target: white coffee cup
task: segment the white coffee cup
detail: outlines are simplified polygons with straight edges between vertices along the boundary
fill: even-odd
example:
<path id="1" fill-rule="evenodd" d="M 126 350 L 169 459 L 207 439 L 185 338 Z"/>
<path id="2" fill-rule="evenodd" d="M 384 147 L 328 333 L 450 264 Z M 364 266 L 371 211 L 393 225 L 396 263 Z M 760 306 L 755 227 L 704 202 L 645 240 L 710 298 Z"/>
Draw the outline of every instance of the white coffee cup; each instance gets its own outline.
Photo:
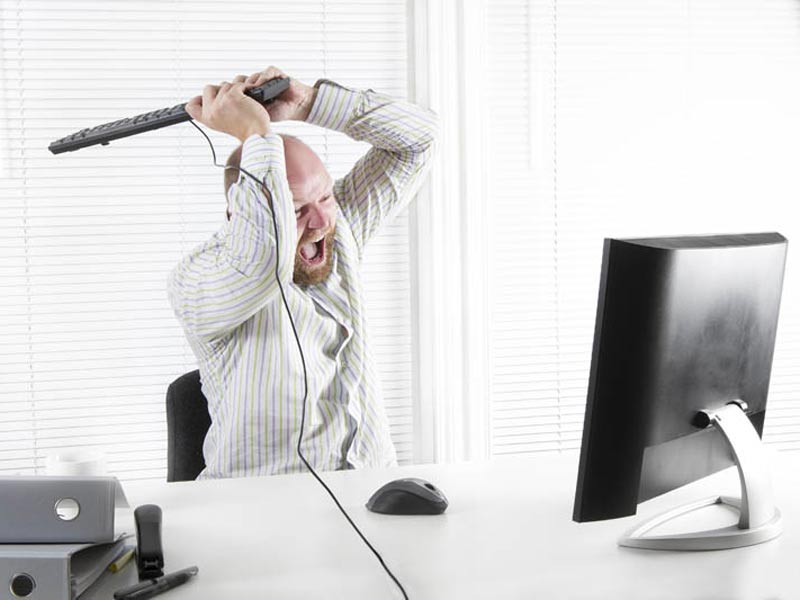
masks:
<path id="1" fill-rule="evenodd" d="M 53 476 L 101 476 L 106 475 L 106 461 L 105 454 L 97 450 L 79 449 L 62 449 L 48 455 L 46 459 L 46 475 Z"/>

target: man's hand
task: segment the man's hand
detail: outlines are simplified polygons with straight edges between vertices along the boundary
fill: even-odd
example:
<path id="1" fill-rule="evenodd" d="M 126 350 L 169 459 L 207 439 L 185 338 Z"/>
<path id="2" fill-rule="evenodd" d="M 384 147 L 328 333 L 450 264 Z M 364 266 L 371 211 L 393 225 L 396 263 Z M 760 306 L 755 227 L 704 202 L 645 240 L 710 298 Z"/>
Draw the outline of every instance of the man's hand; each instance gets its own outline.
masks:
<path id="1" fill-rule="evenodd" d="M 253 86 L 245 83 L 245 77 L 240 75 L 234 79 L 234 83 L 222 82 L 219 86 L 209 85 L 205 86 L 202 96 L 193 97 L 185 106 L 187 113 L 195 120 L 213 129 L 233 136 L 243 142 L 252 134 L 265 135 L 270 132 L 270 115 L 257 101 L 244 95 L 244 90 Z"/>
<path id="2" fill-rule="evenodd" d="M 313 87 L 304 84 L 292 78 L 288 89 L 283 92 L 271 103 L 264 105 L 272 121 L 297 120 L 302 121 L 306 120 L 316 97 L 317 90 Z M 285 73 L 276 67 L 270 66 L 266 70 L 252 74 L 246 80 L 247 87 L 257 87 L 271 79 L 278 77 L 288 77 Z"/>

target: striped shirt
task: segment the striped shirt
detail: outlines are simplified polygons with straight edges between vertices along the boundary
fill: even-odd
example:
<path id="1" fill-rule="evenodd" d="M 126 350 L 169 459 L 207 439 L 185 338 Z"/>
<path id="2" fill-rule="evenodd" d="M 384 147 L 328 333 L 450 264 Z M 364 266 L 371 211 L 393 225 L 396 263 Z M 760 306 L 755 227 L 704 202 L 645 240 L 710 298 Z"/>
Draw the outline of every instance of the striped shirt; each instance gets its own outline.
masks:
<path id="1" fill-rule="evenodd" d="M 316 470 L 395 465 L 396 459 L 375 366 L 370 353 L 359 272 L 364 247 L 382 224 L 413 197 L 431 161 L 437 130 L 437 117 L 428 110 L 369 91 L 354 91 L 323 80 L 307 122 L 371 143 L 372 147 L 333 188 L 338 210 L 330 276 L 319 285 L 301 286 L 292 281 L 297 240 L 296 219 L 286 173 L 282 140 L 278 135 L 252 136 L 244 142 L 241 166 L 264 182 L 272 197 L 279 235 L 276 242 L 269 203 L 256 184 L 242 174 L 229 191 L 230 220 L 210 238 L 185 257 L 170 274 L 168 285 L 169 299 L 196 357 L 212 422 L 203 446 L 206 467 L 200 478 L 211 478 L 284 473 L 304 470 L 295 450 L 300 427 L 304 385 L 302 363 L 276 280 L 277 270 L 299 333 L 308 373 L 308 398 L 302 452 Z"/>

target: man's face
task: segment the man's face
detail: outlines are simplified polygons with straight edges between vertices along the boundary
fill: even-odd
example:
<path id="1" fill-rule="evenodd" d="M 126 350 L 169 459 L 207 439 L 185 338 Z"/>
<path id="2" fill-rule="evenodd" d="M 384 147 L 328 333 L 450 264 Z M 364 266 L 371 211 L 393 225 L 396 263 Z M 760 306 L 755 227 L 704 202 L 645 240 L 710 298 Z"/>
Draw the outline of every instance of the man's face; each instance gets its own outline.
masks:
<path id="1" fill-rule="evenodd" d="M 308 169 L 298 177 L 289 172 L 289 183 L 292 193 L 297 225 L 297 246 L 293 279 L 295 283 L 303 285 L 317 284 L 325 280 L 331 271 L 336 217 L 336 201 L 333 195 L 333 180 L 324 168 Z"/>

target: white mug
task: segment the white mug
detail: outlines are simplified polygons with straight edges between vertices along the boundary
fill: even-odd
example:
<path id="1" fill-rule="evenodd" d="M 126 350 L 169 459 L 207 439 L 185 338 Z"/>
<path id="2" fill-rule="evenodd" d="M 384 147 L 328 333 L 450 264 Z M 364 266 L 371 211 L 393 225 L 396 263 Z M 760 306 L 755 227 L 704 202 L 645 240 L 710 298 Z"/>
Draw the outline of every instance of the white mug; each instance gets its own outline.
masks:
<path id="1" fill-rule="evenodd" d="M 46 457 L 46 475 L 51 476 L 99 476 L 106 475 L 106 461 L 105 454 L 97 450 L 77 449 L 57 450 Z"/>

